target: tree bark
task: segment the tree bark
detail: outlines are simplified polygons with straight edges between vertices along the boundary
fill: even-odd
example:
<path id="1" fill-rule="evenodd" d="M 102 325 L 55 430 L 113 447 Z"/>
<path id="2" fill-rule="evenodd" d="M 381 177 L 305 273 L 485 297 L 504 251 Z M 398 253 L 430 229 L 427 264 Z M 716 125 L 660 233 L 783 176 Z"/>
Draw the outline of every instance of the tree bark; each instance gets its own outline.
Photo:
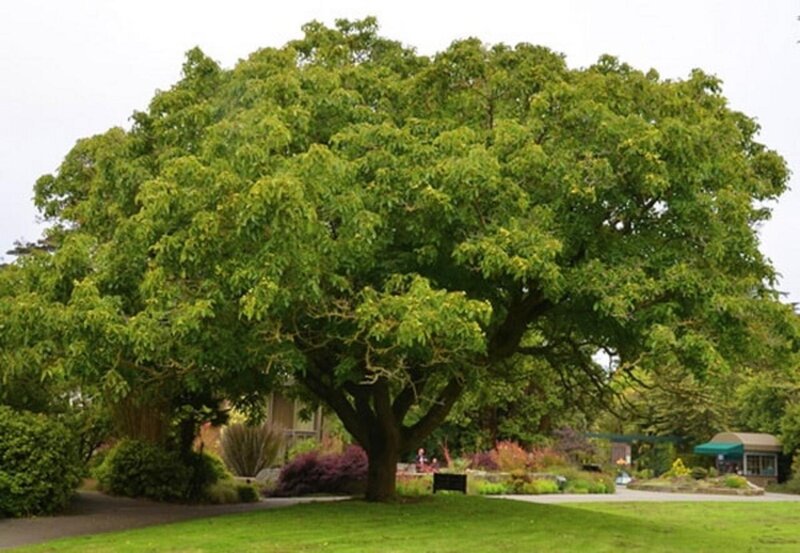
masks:
<path id="1" fill-rule="evenodd" d="M 368 467 L 367 484 L 365 499 L 372 502 L 387 502 L 394 498 L 396 490 L 396 469 L 400 456 L 399 440 L 384 435 L 382 439 L 371 439 L 371 447 L 367 450 L 368 458 Z"/>
<path id="2" fill-rule="evenodd" d="M 433 403 L 425 414 L 409 428 L 402 423 L 417 394 L 425 388 L 426 379 L 419 377 L 415 388 L 402 389 L 392 401 L 388 380 L 381 378 L 370 384 L 349 382 L 335 387 L 327 381 L 318 368 L 311 365 L 302 379 L 307 388 L 330 407 L 339 417 L 346 428 L 367 453 L 368 461 L 367 487 L 365 497 L 367 501 L 381 502 L 392 501 L 396 491 L 396 468 L 401 456 L 409 454 L 442 423 L 463 390 L 463 383 L 454 378 L 437 393 Z"/>

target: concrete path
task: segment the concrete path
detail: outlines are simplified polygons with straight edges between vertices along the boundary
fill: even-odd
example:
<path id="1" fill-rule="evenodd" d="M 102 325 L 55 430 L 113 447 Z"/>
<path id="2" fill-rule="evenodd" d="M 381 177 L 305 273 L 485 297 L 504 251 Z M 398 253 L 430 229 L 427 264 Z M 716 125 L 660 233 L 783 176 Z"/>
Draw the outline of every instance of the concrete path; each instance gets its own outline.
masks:
<path id="1" fill-rule="evenodd" d="M 277 508 L 306 502 L 336 500 L 343 498 L 269 498 L 259 502 L 228 505 L 177 505 L 109 496 L 95 492 L 79 492 L 69 509 L 59 516 L 21 519 L 0 519 L 0 549 L 38 543 L 64 537 L 116 531 L 199 518 Z"/>
<path id="2" fill-rule="evenodd" d="M 800 502 L 800 495 L 769 493 L 759 496 L 747 496 L 678 493 L 632 490 L 619 486 L 615 494 L 583 494 L 519 495 L 495 496 L 499 498 L 544 504 L 581 503 L 634 502 L 748 502 L 752 503 L 765 502 Z"/>

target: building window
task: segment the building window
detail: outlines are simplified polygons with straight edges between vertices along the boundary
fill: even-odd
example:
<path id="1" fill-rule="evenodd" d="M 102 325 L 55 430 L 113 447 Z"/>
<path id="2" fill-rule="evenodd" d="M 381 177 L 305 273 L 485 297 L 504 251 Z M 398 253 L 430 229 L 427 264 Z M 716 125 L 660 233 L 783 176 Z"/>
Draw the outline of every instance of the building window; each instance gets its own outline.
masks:
<path id="1" fill-rule="evenodd" d="M 775 455 L 746 454 L 746 475 L 757 476 L 775 476 L 776 472 L 777 460 Z"/>

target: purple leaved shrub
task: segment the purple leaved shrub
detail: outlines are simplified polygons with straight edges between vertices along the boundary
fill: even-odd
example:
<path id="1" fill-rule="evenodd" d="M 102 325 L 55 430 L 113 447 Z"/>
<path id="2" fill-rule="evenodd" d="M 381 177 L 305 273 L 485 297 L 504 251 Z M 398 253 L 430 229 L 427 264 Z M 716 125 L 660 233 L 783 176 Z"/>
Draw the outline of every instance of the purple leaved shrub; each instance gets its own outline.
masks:
<path id="1" fill-rule="evenodd" d="M 273 493 L 278 496 L 296 496 L 316 493 L 347 494 L 362 493 L 367 477 L 367 456 L 363 449 L 354 445 L 347 447 L 343 453 L 335 454 L 321 454 L 315 451 L 300 455 L 283 467 L 279 476 L 277 488 Z"/>
<path id="2" fill-rule="evenodd" d="M 500 469 L 493 451 L 485 451 L 483 452 L 477 452 L 470 456 L 470 468 L 478 470 L 490 471 L 496 471 Z"/>

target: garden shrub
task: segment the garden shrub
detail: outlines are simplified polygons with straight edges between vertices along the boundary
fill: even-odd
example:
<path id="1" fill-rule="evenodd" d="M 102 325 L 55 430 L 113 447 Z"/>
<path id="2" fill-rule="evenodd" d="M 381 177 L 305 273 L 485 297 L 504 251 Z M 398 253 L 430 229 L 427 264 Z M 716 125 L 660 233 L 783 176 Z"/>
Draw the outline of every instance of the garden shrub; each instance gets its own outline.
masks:
<path id="1" fill-rule="evenodd" d="M 331 493 L 354 493 L 366 482 L 368 463 L 367 455 L 361 447 L 354 445 L 350 445 L 342 453 L 323 455 L 323 466 L 326 470 L 323 474 L 321 484 Z"/>
<path id="2" fill-rule="evenodd" d="M 130 497 L 142 497 L 160 501 L 180 501 L 188 498 L 192 478 L 192 469 L 185 464 L 177 453 L 168 451 L 161 447 L 148 443 L 135 440 L 123 440 L 112 449 L 95 473 L 100 489 L 114 495 Z"/>
<path id="3" fill-rule="evenodd" d="M 255 502 L 259 500 L 259 494 L 258 490 L 255 486 L 238 482 L 233 479 L 225 479 L 212 484 L 205 489 L 203 498 L 204 502 L 212 504 L 230 504 L 250 502 Z"/>
<path id="4" fill-rule="evenodd" d="M 493 452 L 476 452 L 470 456 L 470 468 L 478 470 L 482 470 L 490 472 L 500 470 Z"/>
<path id="5" fill-rule="evenodd" d="M 250 426 L 240 423 L 229 425 L 224 429 L 220 443 L 222 457 L 227 467 L 237 476 L 250 477 L 256 476 L 260 471 L 273 465 L 282 446 L 283 436 L 281 431 L 269 424 L 265 423 L 259 426 Z"/>
<path id="6" fill-rule="evenodd" d="M 511 479 L 508 485 L 510 489 L 511 493 L 523 493 L 522 491 L 523 487 L 531 481 L 531 477 L 527 471 L 523 469 L 517 469 L 510 472 L 510 477 Z"/>
<path id="7" fill-rule="evenodd" d="M 279 476 L 278 485 L 275 491 L 276 495 L 289 496 L 302 495 L 314 493 L 355 493 L 362 488 L 367 476 L 367 455 L 361 447 L 351 445 L 342 454 L 321 454 L 315 451 L 300 455 L 283 467 Z"/>
<path id="8" fill-rule="evenodd" d="M 231 479 L 232 475 L 228 472 L 222 460 L 215 455 L 206 453 L 194 452 L 190 452 L 188 457 L 184 458 L 184 462 L 190 470 L 187 491 L 184 499 L 191 501 L 201 501 L 205 499 L 205 493 L 209 486 L 223 480 Z"/>
<path id="9" fill-rule="evenodd" d="M 558 451 L 549 447 L 539 447 L 532 450 L 529 457 L 529 465 L 532 471 L 541 471 L 553 467 L 560 467 L 568 464 L 566 457 Z"/>
<path id="10" fill-rule="evenodd" d="M 737 475 L 728 475 L 723 478 L 723 483 L 725 487 L 735 489 L 743 489 L 748 487 L 748 482 L 744 477 Z"/>
<path id="11" fill-rule="evenodd" d="M 75 439 L 63 424 L 47 416 L 23 411 L 18 411 L 0 405 L 0 515 L 13 517 L 53 513 L 65 507 L 79 483 L 83 469 Z"/>
<path id="12" fill-rule="evenodd" d="M 544 479 L 535 479 L 527 483 L 522 486 L 521 493 L 529 495 L 535 495 L 559 493 L 559 487 L 556 481 Z"/>
<path id="13" fill-rule="evenodd" d="M 497 466 L 501 471 L 510 472 L 516 470 L 523 470 L 527 468 L 529 460 L 529 455 L 518 443 L 511 441 L 499 441 L 492 453 Z"/>
<path id="14" fill-rule="evenodd" d="M 784 483 L 777 485 L 777 489 L 775 491 L 786 493 L 795 494 L 800 494 L 800 478 L 792 478 Z"/>
<path id="15" fill-rule="evenodd" d="M 481 480 L 476 482 L 474 488 L 477 494 L 482 495 L 500 495 L 509 493 L 510 490 L 506 484 L 501 482 L 492 482 Z"/>
<path id="16" fill-rule="evenodd" d="M 100 489 L 114 495 L 148 498 L 159 501 L 207 501 L 209 488 L 217 482 L 231 478 L 223 463 L 218 457 L 203 453 L 192 452 L 183 457 L 176 452 L 167 450 L 160 446 L 135 440 L 123 440 L 110 451 L 101 465 L 96 469 L 95 473 Z"/>
<path id="17" fill-rule="evenodd" d="M 702 467 L 693 467 L 691 470 L 691 477 L 695 480 L 702 480 L 707 478 L 709 472 L 706 468 Z"/>
<path id="18" fill-rule="evenodd" d="M 616 491 L 616 483 L 614 478 L 608 475 L 602 475 L 599 479 L 604 484 L 605 490 L 603 493 L 614 494 Z"/>
<path id="19" fill-rule="evenodd" d="M 673 463 L 670 469 L 665 474 L 666 477 L 683 477 L 689 475 L 691 471 L 684 464 L 681 458 L 677 458 Z"/>
<path id="20" fill-rule="evenodd" d="M 253 502 L 257 502 L 259 499 L 259 495 L 258 491 L 254 485 L 248 484 L 238 484 L 236 487 L 237 497 L 239 502 L 248 503 Z"/>
<path id="21" fill-rule="evenodd" d="M 568 480 L 565 487 L 565 492 L 571 494 L 588 494 L 593 486 L 593 484 L 590 480 L 581 478 L 581 479 Z"/>
<path id="22" fill-rule="evenodd" d="M 398 475 L 396 483 L 396 491 L 398 495 L 406 497 L 418 497 L 432 494 L 432 475 L 427 474 L 425 475 Z"/>
<path id="23" fill-rule="evenodd" d="M 564 489 L 565 493 L 576 493 L 580 494 L 585 493 L 597 494 L 604 493 L 614 493 L 616 485 L 613 478 L 607 474 L 590 472 L 571 469 L 566 469 L 559 473 L 567 479 Z"/>
<path id="24" fill-rule="evenodd" d="M 239 496 L 236 483 L 232 480 L 223 480 L 209 486 L 206 490 L 206 502 L 213 504 L 230 504 L 239 502 Z"/>
<path id="25" fill-rule="evenodd" d="M 320 487 L 321 475 L 322 471 L 319 452 L 311 451 L 310 452 L 298 455 L 283 467 L 278 478 L 278 484 L 274 492 L 275 495 L 294 496 L 304 495 L 318 492 Z"/>
<path id="26" fill-rule="evenodd" d="M 591 494 L 613 494 L 615 491 L 615 483 L 612 478 L 605 476 L 598 476 L 591 479 L 588 491 Z"/>
<path id="27" fill-rule="evenodd" d="M 791 460 L 790 469 L 791 479 L 800 479 L 800 449 L 793 454 Z"/>

